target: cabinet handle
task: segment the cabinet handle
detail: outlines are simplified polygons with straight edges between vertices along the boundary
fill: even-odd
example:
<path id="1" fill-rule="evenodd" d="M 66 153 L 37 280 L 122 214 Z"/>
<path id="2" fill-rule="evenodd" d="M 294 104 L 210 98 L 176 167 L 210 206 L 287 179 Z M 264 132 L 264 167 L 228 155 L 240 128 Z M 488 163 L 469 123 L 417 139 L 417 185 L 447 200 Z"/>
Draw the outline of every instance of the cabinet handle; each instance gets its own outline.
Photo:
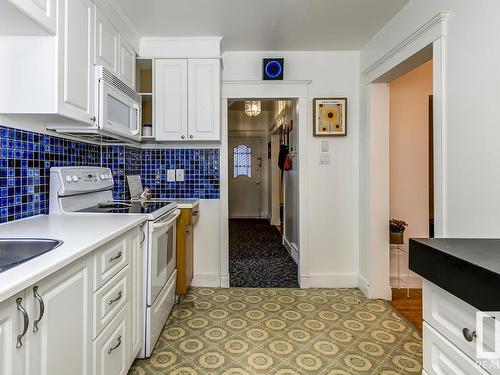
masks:
<path id="1" fill-rule="evenodd" d="M 193 139 L 194 138 L 193 135 L 190 135 L 190 139 Z"/>
<path id="2" fill-rule="evenodd" d="M 96 116 L 93 116 L 89 119 L 93 122 L 97 121 L 96 120 Z"/>
<path id="3" fill-rule="evenodd" d="M 22 303 L 22 298 L 17 298 L 16 302 L 17 304 L 17 308 L 23 315 L 24 321 L 24 325 L 23 330 L 21 334 L 17 336 L 17 341 L 16 348 L 20 348 L 23 346 L 22 339 L 25 335 L 28 329 L 29 325 L 29 318 L 27 312 L 21 303 Z"/>
<path id="4" fill-rule="evenodd" d="M 181 139 L 185 139 L 185 136 L 183 135 L 181 135 Z"/>
<path id="5" fill-rule="evenodd" d="M 108 263 L 111 263 L 118 259 L 120 259 L 122 255 L 122 252 L 121 251 L 117 253 L 117 255 L 110 258 L 109 257 Z"/>
<path id="6" fill-rule="evenodd" d="M 120 335 L 117 339 L 117 344 L 114 346 L 108 349 L 108 354 L 110 354 L 119 347 L 120 347 L 120 346 L 122 342 L 122 338 Z"/>
<path id="7" fill-rule="evenodd" d="M 140 247 L 142 248 L 146 239 L 146 235 L 143 231 L 142 233 L 142 237 L 143 236 L 141 241 L 140 243 Z"/>
<path id="8" fill-rule="evenodd" d="M 462 331 L 463 335 L 466 340 L 466 341 L 471 342 L 477 337 L 477 335 L 476 331 L 470 331 L 468 328 L 464 328 Z"/>
<path id="9" fill-rule="evenodd" d="M 34 286 L 36 287 L 33 287 L 33 291 L 35 299 L 38 301 L 39 305 L 40 311 L 38 319 L 34 321 L 33 328 L 33 332 L 37 332 L 39 330 L 38 325 L 39 321 L 40 322 L 44 315 L 45 305 L 44 307 L 44 302 L 42 298 L 38 293 L 38 286 Z"/>
<path id="10" fill-rule="evenodd" d="M 109 300 L 108 305 L 112 305 L 114 303 L 118 301 L 122 298 L 122 293 L 123 295 L 122 291 L 119 291 L 117 295 L 118 296 L 113 299 Z"/>

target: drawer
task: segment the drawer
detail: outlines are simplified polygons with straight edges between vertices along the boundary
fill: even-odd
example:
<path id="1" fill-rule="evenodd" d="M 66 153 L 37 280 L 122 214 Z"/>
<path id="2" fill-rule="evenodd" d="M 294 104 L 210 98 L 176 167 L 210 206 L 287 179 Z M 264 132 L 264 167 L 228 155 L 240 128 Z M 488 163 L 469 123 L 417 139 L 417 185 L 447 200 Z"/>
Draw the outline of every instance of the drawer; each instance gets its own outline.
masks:
<path id="1" fill-rule="evenodd" d="M 118 314 L 93 343 L 94 353 L 94 375 L 127 375 L 130 360 L 129 339 L 129 308 L 127 303 Z"/>
<path id="2" fill-rule="evenodd" d="M 425 322 L 431 326 L 472 359 L 476 361 L 476 337 L 469 341 L 466 340 L 463 333 L 464 327 L 472 332 L 476 332 L 476 313 L 480 311 L 470 305 L 437 286 L 425 280 L 423 282 L 423 317 Z M 485 328 L 484 347 L 486 351 L 494 351 L 494 331 L 493 322 L 490 318 L 490 321 L 485 320 Z M 490 373 L 495 375 L 500 374 L 500 369 L 489 369 Z"/>
<path id="3" fill-rule="evenodd" d="M 125 234 L 97 249 L 94 253 L 94 291 L 98 290 L 101 287 L 129 263 L 129 238 L 128 234 Z"/>
<path id="4" fill-rule="evenodd" d="M 123 269 L 94 294 L 94 326 L 93 337 L 95 338 L 102 330 L 124 306 L 129 300 L 130 291 L 129 290 L 130 269 L 128 266 Z"/>
<path id="5" fill-rule="evenodd" d="M 434 329 L 424 322 L 423 327 L 423 338 L 424 371 L 429 375 L 487 375 L 489 374 L 449 341 L 442 336 Z"/>

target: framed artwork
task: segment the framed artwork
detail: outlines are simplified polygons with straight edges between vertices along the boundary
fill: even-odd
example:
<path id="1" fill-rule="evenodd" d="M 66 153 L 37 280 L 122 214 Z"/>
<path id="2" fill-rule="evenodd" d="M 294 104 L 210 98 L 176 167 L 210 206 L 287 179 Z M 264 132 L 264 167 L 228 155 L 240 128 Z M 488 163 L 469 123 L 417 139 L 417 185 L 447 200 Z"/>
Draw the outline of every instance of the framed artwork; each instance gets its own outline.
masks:
<path id="1" fill-rule="evenodd" d="M 347 136 L 347 98 L 315 98 L 313 101 L 313 111 L 314 115 L 313 122 L 313 136 Z"/>

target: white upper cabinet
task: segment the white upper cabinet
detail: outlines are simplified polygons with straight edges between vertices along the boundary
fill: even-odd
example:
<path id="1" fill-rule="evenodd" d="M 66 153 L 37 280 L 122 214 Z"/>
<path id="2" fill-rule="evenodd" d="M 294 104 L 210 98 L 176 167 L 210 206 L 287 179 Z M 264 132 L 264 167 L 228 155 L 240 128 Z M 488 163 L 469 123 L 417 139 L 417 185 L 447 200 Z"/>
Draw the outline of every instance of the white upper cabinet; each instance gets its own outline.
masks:
<path id="1" fill-rule="evenodd" d="M 30 328 L 24 322 L 22 309 L 26 309 L 26 303 L 23 292 L 0 304 L 0 375 L 23 375 L 24 353 L 24 346 L 26 339 L 26 333 L 23 336 L 24 328 Z M 18 341 L 18 335 L 21 335 L 20 341 Z M 22 344 L 19 348 L 18 342 Z"/>
<path id="2" fill-rule="evenodd" d="M 220 61 L 216 59 L 155 59 L 155 114 L 156 140 L 163 141 L 212 141 L 220 139 Z"/>
<path id="3" fill-rule="evenodd" d="M 118 75 L 120 74 L 119 60 L 120 36 L 118 31 L 104 16 L 98 9 L 96 9 L 95 36 L 95 65 L 102 65 L 109 70 Z"/>
<path id="4" fill-rule="evenodd" d="M 220 140 L 220 61 L 217 59 L 190 59 L 188 62 L 188 113 L 189 135 L 190 140 Z"/>
<path id="5" fill-rule="evenodd" d="M 155 62 L 155 93 L 154 98 L 156 133 L 156 139 L 162 141 L 179 141 L 187 139 L 187 105 L 188 95 L 187 97 L 188 64 L 186 59 L 157 59 Z"/>
<path id="6" fill-rule="evenodd" d="M 133 88 L 135 88 L 135 84 L 136 78 L 135 79 L 136 71 L 136 54 L 132 47 L 123 39 L 125 38 L 120 38 L 119 66 L 120 66 L 119 73 L 120 78 L 126 83 Z"/>
<path id="7" fill-rule="evenodd" d="M 26 290 L 26 298 L 30 300 L 28 312 L 30 317 L 29 338 L 26 342 L 26 374 L 35 375 L 86 375 L 91 373 L 91 327 L 91 311 L 92 279 L 91 256 L 87 256 L 85 259 L 79 260 L 65 269 L 43 280 Z M 76 0 L 68 0 L 72 3 Z"/>
<path id="8" fill-rule="evenodd" d="M 94 13 L 95 6 L 91 0 L 60 0 L 59 7 L 60 26 L 59 39 L 59 82 L 58 86 L 59 92 L 58 98 L 59 104 L 58 112 L 68 117 L 84 122 L 92 122 L 93 112 L 93 87 L 94 77 L 93 73 Z"/>
<path id="9" fill-rule="evenodd" d="M 7 0 L 16 7 L 22 12 L 27 15 L 43 28 L 51 34 L 56 34 L 57 28 L 57 15 L 56 0 Z"/>

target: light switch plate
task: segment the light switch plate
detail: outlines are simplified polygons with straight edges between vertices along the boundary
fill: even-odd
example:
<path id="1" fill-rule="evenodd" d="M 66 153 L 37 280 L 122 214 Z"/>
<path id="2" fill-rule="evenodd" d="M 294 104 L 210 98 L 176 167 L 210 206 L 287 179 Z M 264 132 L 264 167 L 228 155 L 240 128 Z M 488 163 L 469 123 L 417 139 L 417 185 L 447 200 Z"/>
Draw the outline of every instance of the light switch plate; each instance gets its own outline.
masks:
<path id="1" fill-rule="evenodd" d="M 320 152 L 320 163 L 321 165 L 325 165 L 330 164 L 330 155 L 331 154 L 322 152 L 321 154 Z"/>
<path id="2" fill-rule="evenodd" d="M 176 171 L 176 181 L 179 182 L 184 182 L 184 169 L 178 169 L 174 170 Z"/>
<path id="3" fill-rule="evenodd" d="M 328 152 L 329 150 L 329 142 L 327 141 L 321 141 L 321 152 Z"/>
<path id="4" fill-rule="evenodd" d="M 167 182 L 175 182 L 176 180 L 176 170 L 172 169 L 168 169 L 167 172 Z"/>

